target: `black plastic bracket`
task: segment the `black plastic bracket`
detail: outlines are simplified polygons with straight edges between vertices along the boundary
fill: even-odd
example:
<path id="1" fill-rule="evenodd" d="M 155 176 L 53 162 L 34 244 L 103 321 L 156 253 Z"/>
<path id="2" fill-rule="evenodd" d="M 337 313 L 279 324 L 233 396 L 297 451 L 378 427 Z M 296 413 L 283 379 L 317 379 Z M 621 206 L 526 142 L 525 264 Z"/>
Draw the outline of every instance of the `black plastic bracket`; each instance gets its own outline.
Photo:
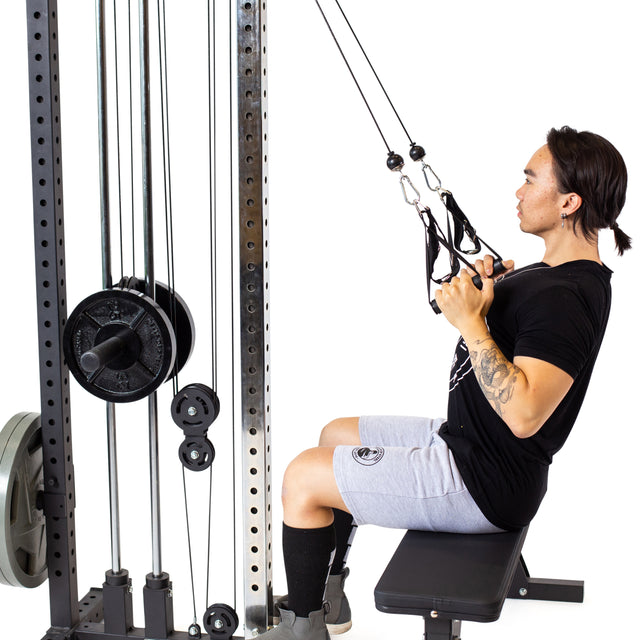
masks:
<path id="1" fill-rule="evenodd" d="M 144 611 L 145 619 L 145 637 L 161 640 L 169 638 L 174 629 L 172 591 L 172 584 L 167 573 L 163 573 L 159 576 L 155 576 L 151 573 L 146 576 L 146 584 L 143 590 Z"/>
<path id="2" fill-rule="evenodd" d="M 125 635 L 133 628 L 133 610 L 132 583 L 127 570 L 123 570 L 116 574 L 111 571 L 106 572 L 103 588 L 104 627 L 105 633 Z"/>

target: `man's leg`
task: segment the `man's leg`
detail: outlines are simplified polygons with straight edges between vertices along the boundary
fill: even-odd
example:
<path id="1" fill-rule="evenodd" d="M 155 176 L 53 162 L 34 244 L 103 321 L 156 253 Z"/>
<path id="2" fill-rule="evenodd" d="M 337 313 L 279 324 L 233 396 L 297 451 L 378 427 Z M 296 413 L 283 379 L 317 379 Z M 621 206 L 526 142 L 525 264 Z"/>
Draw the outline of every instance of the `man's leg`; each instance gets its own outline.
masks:
<path id="1" fill-rule="evenodd" d="M 349 512 L 337 510 L 334 514 L 334 523 L 336 534 L 336 550 L 334 559 L 331 569 L 331 575 L 341 575 L 345 568 L 348 555 L 357 527 Z M 319 445 L 334 447 L 342 445 L 351 446 L 358 446 L 362 444 L 359 431 L 359 417 L 353 418 L 339 418 L 326 425 L 321 433 Z"/>
<path id="2" fill-rule="evenodd" d="M 310 613 L 322 609 L 325 586 L 335 545 L 334 520 L 334 508 L 346 511 L 346 506 L 341 498 L 333 472 L 333 447 L 319 447 L 302 452 L 288 467 L 284 477 L 282 498 L 284 511 L 283 549 L 288 587 L 288 608 L 299 617 L 308 617 Z"/>

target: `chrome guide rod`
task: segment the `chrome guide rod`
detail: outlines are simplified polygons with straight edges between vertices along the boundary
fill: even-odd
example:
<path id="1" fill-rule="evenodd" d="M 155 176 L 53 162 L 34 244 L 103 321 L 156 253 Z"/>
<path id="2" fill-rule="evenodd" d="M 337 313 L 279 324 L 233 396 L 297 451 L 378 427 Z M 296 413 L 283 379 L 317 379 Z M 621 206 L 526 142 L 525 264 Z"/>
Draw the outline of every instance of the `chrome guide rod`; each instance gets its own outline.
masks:
<path id="1" fill-rule="evenodd" d="M 145 294 L 155 300 L 154 246 L 153 237 L 152 174 L 151 131 L 149 22 L 149 13 L 148 0 L 139 0 L 140 79 L 141 93 L 142 178 L 144 253 L 145 283 Z M 158 419 L 157 410 L 157 397 L 155 391 L 148 399 L 150 474 L 152 550 L 152 575 L 157 578 L 162 574 L 160 500 Z"/>
<path id="2" fill-rule="evenodd" d="M 115 407 L 114 403 L 107 403 L 106 407 L 107 417 L 107 443 L 109 488 L 110 511 L 112 572 L 117 575 L 121 572 L 120 537 L 119 497 L 117 452 Z"/>
<path id="3" fill-rule="evenodd" d="M 106 39 L 105 34 L 105 0 L 96 0 L 96 30 L 97 62 L 98 114 L 100 189 L 101 232 L 102 236 L 102 265 L 103 289 L 112 288 L 110 221 L 109 178 L 108 100 Z M 116 422 L 115 405 L 107 402 L 106 411 L 107 434 L 108 476 L 109 489 L 112 572 L 117 575 L 121 572 L 118 473 L 116 441 Z"/>

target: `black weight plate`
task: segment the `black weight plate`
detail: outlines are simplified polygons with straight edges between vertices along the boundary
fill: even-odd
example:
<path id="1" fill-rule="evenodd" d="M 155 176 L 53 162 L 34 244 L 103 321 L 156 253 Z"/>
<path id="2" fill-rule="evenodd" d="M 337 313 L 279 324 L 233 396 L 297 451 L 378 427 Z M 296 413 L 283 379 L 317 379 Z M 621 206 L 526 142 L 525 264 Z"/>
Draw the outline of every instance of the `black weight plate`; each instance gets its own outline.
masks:
<path id="1" fill-rule="evenodd" d="M 94 395 L 110 402 L 130 402 L 149 396 L 166 380 L 175 363 L 176 351 L 176 340 L 169 318 L 157 303 L 138 291 L 115 288 L 93 294 L 80 303 L 71 314 L 66 325 L 63 340 L 64 353 L 70 370 L 80 385 Z M 86 371 L 81 365 L 81 356 L 99 343 L 102 338 L 120 330 L 134 335 L 140 346 L 135 362 L 125 368 L 112 368 L 108 364 L 93 372 Z M 123 358 L 117 359 L 117 367 L 123 367 Z"/>
<path id="2" fill-rule="evenodd" d="M 215 457 L 215 449 L 209 440 L 205 438 L 192 439 L 185 439 L 179 448 L 179 458 L 184 467 L 192 471 L 203 471 L 209 468 L 213 462 Z"/>
<path id="3" fill-rule="evenodd" d="M 185 386 L 174 398 L 171 407 L 172 417 L 176 424 L 185 431 L 185 435 L 205 435 L 208 428 L 216 419 L 220 411 L 220 403 L 218 397 L 212 389 L 203 384 L 196 383 Z"/>
<path id="4" fill-rule="evenodd" d="M 219 640 L 225 640 L 230 639 L 240 623 L 237 614 L 233 608 L 225 604 L 217 603 L 209 607 L 206 611 L 203 618 L 203 622 L 205 629 L 211 638 L 215 638 Z"/>
<path id="5" fill-rule="evenodd" d="M 170 375 L 172 377 L 181 370 L 188 361 L 193 351 L 195 340 L 195 326 L 193 318 L 185 302 L 175 291 L 171 293 L 167 285 L 157 281 L 155 291 L 156 301 L 165 312 L 170 319 L 173 326 L 177 344 L 176 361 L 175 366 Z"/>
<path id="6" fill-rule="evenodd" d="M 170 377 L 175 376 L 184 366 L 188 361 L 192 353 L 195 342 L 195 325 L 189 309 L 182 297 L 175 292 L 171 292 L 167 284 L 156 281 L 155 292 L 155 301 L 163 310 L 171 321 L 176 338 L 177 347 L 175 368 L 170 372 Z M 133 289 L 145 293 L 145 281 L 135 277 L 126 277 L 121 279 L 118 286 L 125 289 Z"/>

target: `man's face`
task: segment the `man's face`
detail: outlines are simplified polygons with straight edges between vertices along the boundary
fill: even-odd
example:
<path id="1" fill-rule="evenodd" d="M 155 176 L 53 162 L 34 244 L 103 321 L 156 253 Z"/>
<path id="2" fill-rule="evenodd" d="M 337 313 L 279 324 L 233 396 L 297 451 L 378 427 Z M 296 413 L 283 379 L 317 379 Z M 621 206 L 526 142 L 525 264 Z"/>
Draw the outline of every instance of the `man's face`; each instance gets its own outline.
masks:
<path id="1" fill-rule="evenodd" d="M 520 220 L 520 227 L 522 231 L 544 237 L 562 225 L 561 213 L 566 197 L 559 193 L 553 171 L 551 154 L 546 144 L 536 152 L 532 157 L 524 171 L 526 177 L 525 182 L 516 193 L 518 201 L 518 216 Z"/>

